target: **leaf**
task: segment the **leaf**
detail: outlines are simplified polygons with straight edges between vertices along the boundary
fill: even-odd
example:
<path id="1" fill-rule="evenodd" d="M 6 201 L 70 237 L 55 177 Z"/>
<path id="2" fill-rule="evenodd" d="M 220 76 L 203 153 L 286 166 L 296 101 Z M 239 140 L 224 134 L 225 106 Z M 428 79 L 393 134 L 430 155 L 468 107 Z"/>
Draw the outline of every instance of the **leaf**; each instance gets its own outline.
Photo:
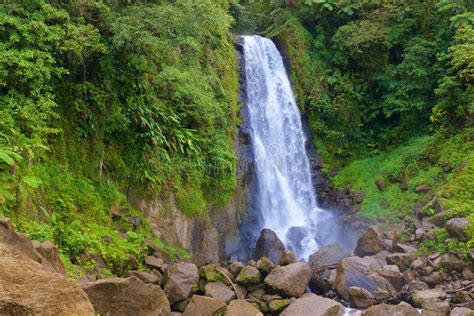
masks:
<path id="1" fill-rule="evenodd" d="M 35 189 L 37 188 L 43 183 L 41 179 L 35 176 L 23 176 L 21 180 L 29 186 Z"/>

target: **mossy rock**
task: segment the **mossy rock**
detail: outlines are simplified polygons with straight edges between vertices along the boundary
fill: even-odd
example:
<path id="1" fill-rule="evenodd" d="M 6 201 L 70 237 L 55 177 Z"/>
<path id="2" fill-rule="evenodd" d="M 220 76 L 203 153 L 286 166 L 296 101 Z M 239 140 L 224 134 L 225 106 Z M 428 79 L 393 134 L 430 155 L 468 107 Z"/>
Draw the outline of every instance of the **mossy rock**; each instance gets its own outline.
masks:
<path id="1" fill-rule="evenodd" d="M 278 312 L 282 310 L 287 307 L 290 303 L 290 300 L 288 299 L 277 299 L 279 300 L 274 300 L 269 303 L 269 309 L 273 312 Z"/>
<path id="2" fill-rule="evenodd" d="M 252 285 L 257 284 L 262 280 L 262 276 L 260 272 L 257 268 L 250 266 L 245 266 L 239 274 L 236 279 L 236 282 L 245 285 Z"/>
<path id="3" fill-rule="evenodd" d="M 217 266 L 214 264 L 209 264 L 205 266 L 204 266 L 201 271 L 201 276 L 209 282 L 219 282 L 223 283 L 227 285 L 230 285 L 227 279 L 224 277 L 222 275 L 217 269 Z"/>
<path id="4" fill-rule="evenodd" d="M 267 257 L 263 257 L 258 260 L 257 265 L 258 270 L 264 275 L 268 275 L 275 267 L 274 263 L 268 258 Z"/>

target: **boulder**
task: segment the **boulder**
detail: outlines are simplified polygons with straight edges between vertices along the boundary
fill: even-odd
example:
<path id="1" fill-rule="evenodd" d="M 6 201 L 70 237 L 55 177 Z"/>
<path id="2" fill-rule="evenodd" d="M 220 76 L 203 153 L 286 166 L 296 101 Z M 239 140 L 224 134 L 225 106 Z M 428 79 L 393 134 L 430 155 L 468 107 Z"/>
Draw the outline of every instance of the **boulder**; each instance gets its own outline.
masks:
<path id="1" fill-rule="evenodd" d="M 376 305 L 371 307 L 366 310 L 363 316 L 418 316 L 420 315 L 416 309 L 407 304 L 391 305 L 385 304 Z"/>
<path id="2" fill-rule="evenodd" d="M 248 265 L 243 268 L 236 278 L 236 282 L 243 285 L 254 285 L 260 282 L 261 282 L 262 278 L 260 271 L 255 267 Z"/>
<path id="3" fill-rule="evenodd" d="M 85 292 L 76 284 L 58 273 L 50 271 L 21 250 L 13 246 L 9 246 L 0 242 L 0 315 L 94 315 L 94 310 Z M 33 246 L 26 251 L 34 250 Z M 0 235 L 0 239 L 6 237 Z"/>
<path id="4" fill-rule="evenodd" d="M 236 298 L 236 293 L 224 284 L 220 282 L 210 282 L 205 285 L 205 295 L 220 300 L 227 304 L 232 300 Z"/>
<path id="5" fill-rule="evenodd" d="M 344 256 L 342 249 L 338 245 L 332 244 L 334 245 L 329 245 L 324 247 L 320 249 L 310 256 L 309 261 L 310 267 L 314 270 L 320 268 L 324 266 L 337 264 Z"/>
<path id="6" fill-rule="evenodd" d="M 226 308 L 226 304 L 222 301 L 211 297 L 197 295 L 193 295 L 190 300 L 189 304 L 186 307 L 183 313 L 183 316 L 205 316 L 218 315 L 223 314 Z"/>
<path id="7" fill-rule="evenodd" d="M 283 316 L 339 316 L 343 315 L 344 311 L 343 306 L 339 303 L 333 300 L 326 298 L 310 293 L 311 294 L 306 294 L 302 297 L 297 299 L 290 304 L 280 315 Z"/>
<path id="8" fill-rule="evenodd" d="M 66 276 L 66 270 L 64 264 L 61 259 L 58 252 L 57 248 L 52 241 L 46 241 L 42 243 L 36 242 L 38 241 L 33 241 L 33 244 L 37 252 L 45 259 L 50 263 L 56 272 Z"/>
<path id="9" fill-rule="evenodd" d="M 287 250 L 282 253 L 278 261 L 279 265 L 282 266 L 283 266 L 297 262 L 297 259 L 295 254 L 291 251 L 289 251 Z"/>
<path id="10" fill-rule="evenodd" d="M 57 272 L 64 275 L 65 273 L 64 265 L 62 263 L 56 250 L 53 250 L 54 246 L 49 243 L 46 244 L 43 250 L 46 256 L 51 256 L 54 262 L 50 262 L 47 258 L 43 256 L 37 251 L 41 244 L 30 239 L 24 234 L 16 232 L 9 218 L 0 218 L 0 243 L 2 243 L 9 247 L 16 249 L 24 255 L 28 256 L 32 260 L 39 263 L 48 270 L 53 272 Z M 60 269 L 56 270 L 55 266 L 56 266 Z"/>
<path id="11" fill-rule="evenodd" d="M 384 268 L 376 270 L 377 274 L 386 279 L 387 279 L 397 292 L 400 292 L 403 287 L 406 283 L 405 279 L 403 274 L 399 271 L 395 271 L 394 269 L 389 269 Z M 397 270 L 399 270 L 398 269 L 397 265 L 393 267 L 397 267 Z"/>
<path id="12" fill-rule="evenodd" d="M 356 249 L 353 251 L 356 255 L 361 257 L 366 256 L 373 255 L 383 250 L 383 246 L 380 238 L 377 231 L 374 227 L 369 227 L 359 239 L 357 243 Z"/>
<path id="13" fill-rule="evenodd" d="M 412 262 L 417 258 L 414 254 L 400 253 L 395 253 L 387 256 L 387 263 L 392 265 L 396 265 L 402 272 L 410 268 Z"/>
<path id="14" fill-rule="evenodd" d="M 292 250 L 296 252 L 301 252 L 303 251 L 303 247 L 302 243 L 303 239 L 307 236 L 308 233 L 305 227 L 298 226 L 294 226 L 289 228 L 287 232 L 286 237 L 287 242 L 291 245 Z"/>
<path id="15" fill-rule="evenodd" d="M 450 307 L 448 302 L 442 302 L 432 301 L 424 304 L 423 303 L 422 310 L 422 316 L 448 316 L 450 313 Z"/>
<path id="16" fill-rule="evenodd" d="M 285 250 L 285 247 L 275 232 L 269 229 L 263 229 L 261 232 L 256 244 L 256 247 L 254 257 L 257 260 L 264 256 L 268 258 L 272 261 L 277 262 L 282 254 Z"/>
<path id="17" fill-rule="evenodd" d="M 393 246 L 393 251 L 396 252 L 403 253 L 412 254 L 416 253 L 417 249 L 416 247 L 407 244 L 397 243 Z"/>
<path id="18" fill-rule="evenodd" d="M 452 309 L 449 315 L 450 316 L 474 316 L 474 311 L 471 309 L 463 307 L 456 307 Z"/>
<path id="19" fill-rule="evenodd" d="M 153 284 L 160 285 L 161 283 L 161 277 L 157 272 L 157 274 L 149 272 L 139 271 L 129 271 L 123 276 L 126 277 L 131 277 L 133 276 L 139 279 L 144 283 L 149 284 Z"/>
<path id="20" fill-rule="evenodd" d="M 229 270 L 235 278 L 238 274 L 239 274 L 244 267 L 244 266 L 241 262 L 235 261 L 236 262 L 232 262 L 229 267 Z"/>
<path id="21" fill-rule="evenodd" d="M 243 299 L 237 299 L 239 300 L 235 300 L 231 301 L 227 308 L 227 310 L 225 314 L 227 316 L 263 316 L 263 314 L 255 307 L 250 303 Z"/>
<path id="22" fill-rule="evenodd" d="M 336 291 L 354 306 L 362 308 L 365 308 L 372 304 L 372 301 L 383 301 L 396 295 L 396 291 L 390 283 L 390 282 L 376 273 L 371 265 L 365 258 L 355 257 L 348 257 L 342 259 L 337 268 L 337 274 L 335 282 Z"/>
<path id="23" fill-rule="evenodd" d="M 449 220 L 448 220 L 445 226 L 448 232 L 451 237 L 456 238 L 461 241 L 468 241 L 469 238 L 467 233 L 468 221 L 467 219 L 463 218 L 453 218 Z"/>
<path id="24" fill-rule="evenodd" d="M 257 262 L 257 267 L 260 272 L 265 276 L 269 274 L 275 267 L 274 263 L 269 259 L 266 257 L 261 257 Z"/>
<path id="25" fill-rule="evenodd" d="M 163 259 L 152 256 L 147 256 L 144 261 L 145 265 L 152 269 L 162 270 L 164 262 Z"/>
<path id="26" fill-rule="evenodd" d="M 95 313 L 102 315 L 158 315 L 170 312 L 170 304 L 162 289 L 156 285 L 144 283 L 136 277 L 123 278 L 113 277 L 96 281 L 88 284 L 83 287 L 94 307 Z"/>
<path id="27" fill-rule="evenodd" d="M 421 307 L 430 303 L 439 301 L 443 300 L 447 297 L 446 292 L 445 292 L 441 289 L 428 289 L 424 290 L 416 291 L 412 294 L 412 300 L 416 307 Z"/>
<path id="28" fill-rule="evenodd" d="M 264 281 L 270 287 L 276 290 L 285 296 L 292 297 L 298 297 L 303 295 L 309 283 L 311 276 L 311 268 L 307 263 L 303 262 L 296 262 L 298 263 L 293 263 L 286 266 L 281 266 L 276 268 L 266 277 Z"/>
<path id="29" fill-rule="evenodd" d="M 171 304 L 178 302 L 187 298 L 192 294 L 193 287 L 197 285 L 199 279 L 199 275 L 197 266 L 191 263 L 180 262 L 170 268 L 166 273 L 164 282 L 165 284 L 164 290 Z"/>

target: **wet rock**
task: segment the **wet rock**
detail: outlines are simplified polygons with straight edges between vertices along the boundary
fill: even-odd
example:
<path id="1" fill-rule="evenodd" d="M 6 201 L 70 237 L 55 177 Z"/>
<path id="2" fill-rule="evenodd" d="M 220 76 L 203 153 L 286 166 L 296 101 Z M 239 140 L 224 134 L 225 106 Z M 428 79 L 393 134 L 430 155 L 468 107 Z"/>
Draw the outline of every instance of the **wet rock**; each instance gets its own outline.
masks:
<path id="1" fill-rule="evenodd" d="M 428 290 L 415 291 L 412 295 L 412 300 L 416 307 L 421 307 L 424 305 L 445 299 L 447 295 L 446 294 L 443 290 L 439 289 L 426 289 Z"/>
<path id="2" fill-rule="evenodd" d="M 285 296 L 292 297 L 298 297 L 303 295 L 309 283 L 311 276 L 311 269 L 307 263 L 303 262 L 296 262 L 298 263 L 293 263 L 286 266 L 280 267 L 275 268 L 264 280 L 267 285 Z"/>
<path id="3" fill-rule="evenodd" d="M 375 273 L 369 262 L 365 258 L 355 257 L 348 257 L 343 259 L 342 259 L 337 268 L 337 275 L 335 283 L 336 290 L 348 301 L 354 306 L 365 308 L 373 304 L 372 298 L 382 301 L 396 295 L 396 291 L 388 280 Z"/>
<path id="4" fill-rule="evenodd" d="M 328 265 L 333 265 L 338 263 L 344 256 L 342 249 L 337 245 L 329 245 L 320 249 L 310 256 L 309 261 L 310 266 L 313 270 Z"/>
<path id="5" fill-rule="evenodd" d="M 333 300 L 316 295 L 311 293 L 312 294 L 306 294 L 302 297 L 297 299 L 290 304 L 280 315 L 283 316 L 338 316 L 342 315 L 344 310 L 341 304 Z"/>
<path id="6" fill-rule="evenodd" d="M 279 265 L 282 266 L 288 265 L 294 263 L 298 262 L 297 261 L 296 255 L 291 251 L 287 251 L 289 250 L 283 252 L 278 260 Z"/>
<path id="7" fill-rule="evenodd" d="M 391 305 L 385 304 L 376 305 L 371 307 L 366 310 L 363 316 L 418 316 L 420 315 L 416 309 L 407 304 Z"/>
<path id="8" fill-rule="evenodd" d="M 227 316 L 263 316 L 263 314 L 254 306 L 250 303 L 243 299 L 237 299 L 239 300 L 235 300 L 231 301 L 227 308 L 227 310 L 225 314 Z"/>
<path id="9" fill-rule="evenodd" d="M 296 252 L 303 251 L 301 241 L 305 238 L 307 233 L 305 228 L 303 227 L 299 227 L 293 226 L 288 229 L 286 236 L 286 238 L 291 244 L 294 248 L 292 249 Z"/>
<path id="10" fill-rule="evenodd" d="M 277 262 L 282 254 L 285 250 L 285 247 L 274 231 L 267 229 L 263 229 L 261 232 L 256 244 L 254 259 L 258 259 L 264 256 L 268 258 L 273 262 Z"/>
<path id="11" fill-rule="evenodd" d="M 145 284 L 136 277 L 122 278 L 113 277 L 96 281 L 84 286 L 84 290 L 87 294 L 91 302 L 94 307 L 95 313 L 102 315 L 158 315 L 170 312 L 170 306 L 168 300 L 160 287 L 152 284 Z"/>
<path id="12" fill-rule="evenodd" d="M 222 283 L 218 282 L 210 282 L 205 285 L 205 295 L 220 300 L 227 304 L 232 300 L 236 298 L 236 296 L 235 292 L 228 287 Z"/>
<path id="13" fill-rule="evenodd" d="M 94 315 L 94 310 L 86 294 L 78 285 L 55 272 L 50 271 L 39 263 L 32 260 L 30 256 L 22 252 L 22 250 L 15 247 L 6 245 L 0 242 L 0 315 Z M 3 232 L 0 227 L 0 240 L 6 237 Z M 32 246 L 31 248 L 26 250 L 34 250 Z"/>
<path id="14" fill-rule="evenodd" d="M 129 277 L 133 276 L 139 279 L 144 283 L 149 284 L 153 284 L 160 285 L 161 283 L 161 276 L 158 272 L 157 274 L 148 272 L 140 271 L 129 271 L 123 276 L 125 277 Z"/>
<path id="15" fill-rule="evenodd" d="M 259 283 L 262 279 L 262 277 L 260 272 L 257 268 L 248 265 L 243 268 L 236 278 L 236 282 L 245 285 L 253 285 Z"/>
<path id="16" fill-rule="evenodd" d="M 474 316 L 474 312 L 472 309 L 461 307 L 456 307 L 452 309 L 449 315 L 450 316 Z"/>
<path id="17" fill-rule="evenodd" d="M 353 251 L 356 255 L 361 257 L 366 256 L 373 255 L 383 250 L 383 247 L 380 239 L 378 233 L 374 227 L 369 227 L 359 239 L 357 243 L 356 249 Z"/>
<path id="18" fill-rule="evenodd" d="M 193 264 L 184 262 L 180 262 L 171 267 L 166 273 L 164 282 L 165 284 L 164 290 L 171 304 L 173 304 L 184 299 L 188 298 L 191 294 L 193 287 L 197 285 L 199 279 L 198 268 Z"/>
<path id="19" fill-rule="evenodd" d="M 272 300 L 268 305 L 271 312 L 276 313 L 281 311 L 285 308 L 290 304 L 290 300 L 286 299 L 279 299 L 275 300 Z"/>
<path id="20" fill-rule="evenodd" d="M 203 316 L 218 315 L 224 313 L 226 308 L 226 304 L 222 301 L 214 298 L 203 296 L 197 295 L 193 295 L 190 300 L 183 313 L 183 316 Z"/>
<path id="21" fill-rule="evenodd" d="M 468 223 L 467 219 L 463 218 L 452 218 L 446 222 L 445 228 L 447 229 L 450 236 L 454 238 L 456 238 L 461 241 L 468 241 L 468 236 L 467 231 Z"/>
<path id="22" fill-rule="evenodd" d="M 239 274 L 244 267 L 244 266 L 241 262 L 235 261 L 237 262 L 232 262 L 229 267 L 229 270 L 235 278 L 238 274 Z"/>

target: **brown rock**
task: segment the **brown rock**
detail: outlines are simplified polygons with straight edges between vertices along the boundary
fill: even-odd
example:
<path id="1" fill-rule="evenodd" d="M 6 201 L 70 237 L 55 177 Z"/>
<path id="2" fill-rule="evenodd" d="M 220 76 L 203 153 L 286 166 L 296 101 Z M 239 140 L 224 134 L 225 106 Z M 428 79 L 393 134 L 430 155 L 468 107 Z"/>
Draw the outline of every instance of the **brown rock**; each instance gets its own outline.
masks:
<path id="1" fill-rule="evenodd" d="M 416 186 L 414 191 L 417 193 L 425 193 L 429 191 L 430 189 L 430 187 L 426 184 L 422 183 L 424 184 L 421 184 Z"/>
<path id="2" fill-rule="evenodd" d="M 412 254 L 416 253 L 417 249 L 416 247 L 406 244 L 398 243 L 395 246 L 394 244 L 393 251 L 396 252 L 403 253 Z"/>
<path id="3" fill-rule="evenodd" d="M 220 300 L 205 296 L 193 295 L 191 298 L 189 303 L 183 313 L 183 316 L 206 316 L 217 315 L 224 312 L 226 308 L 226 304 Z"/>
<path id="4" fill-rule="evenodd" d="M 244 299 L 237 299 L 239 300 L 235 300 L 231 301 L 227 308 L 227 310 L 225 314 L 227 316 L 263 316 L 263 314 L 255 307 Z"/>
<path id="5" fill-rule="evenodd" d="M 275 268 L 264 280 L 267 285 L 272 288 L 276 290 L 282 294 L 289 297 L 298 297 L 303 295 L 309 283 L 311 276 L 311 269 L 307 263 L 303 262 L 296 262 L 298 263 L 293 263 L 286 266 L 280 267 Z"/>
<path id="6" fill-rule="evenodd" d="M 431 302 L 424 304 L 422 308 L 422 316 L 448 316 L 450 312 L 450 307 L 448 302 Z"/>
<path id="7" fill-rule="evenodd" d="M 160 285 L 161 283 L 161 276 L 158 274 L 148 272 L 140 271 L 128 271 L 124 276 L 125 278 L 133 276 L 139 279 L 144 283 L 149 284 L 153 284 Z"/>
<path id="8" fill-rule="evenodd" d="M 385 304 L 376 305 L 371 307 L 367 309 L 363 316 L 418 316 L 420 315 L 416 309 L 407 304 L 391 305 Z"/>
<path id="9" fill-rule="evenodd" d="M 273 262 L 277 262 L 282 254 L 285 250 L 285 246 L 278 237 L 275 232 L 269 229 L 263 229 L 260 234 L 259 239 L 257 240 L 254 258 L 257 260 L 264 256 L 268 258 Z"/>
<path id="10" fill-rule="evenodd" d="M 314 270 L 322 267 L 328 265 L 333 265 L 338 263 L 344 256 L 342 249 L 337 245 L 329 245 L 320 249 L 310 256 L 309 261 L 310 266 Z"/>
<path id="11" fill-rule="evenodd" d="M 222 301 L 227 304 L 232 300 L 236 298 L 236 293 L 228 287 L 222 283 L 218 282 L 210 282 L 205 285 L 205 295 Z"/>
<path id="12" fill-rule="evenodd" d="M 288 250 L 283 252 L 278 260 L 278 262 L 280 266 L 285 266 L 294 263 L 298 262 L 297 261 L 296 255 L 291 251 Z"/>
<path id="13" fill-rule="evenodd" d="M 467 228 L 469 224 L 466 218 L 453 218 L 449 220 L 448 220 L 445 226 L 445 227 L 448 231 L 449 235 L 454 238 L 456 238 L 460 241 L 468 241 L 469 237 L 467 233 Z"/>
<path id="14" fill-rule="evenodd" d="M 136 277 L 122 278 L 113 277 L 99 280 L 84 286 L 84 290 L 87 294 L 94 307 L 95 312 L 104 315 L 157 315 L 170 312 L 170 306 L 168 300 L 160 287 L 152 284 L 145 284 Z"/>
<path id="15" fill-rule="evenodd" d="M 399 267 L 400 271 L 404 271 L 408 269 L 413 261 L 414 261 L 416 257 L 414 254 L 396 253 L 395 253 L 388 256 L 387 257 L 387 263 L 396 265 Z"/>
<path id="16" fill-rule="evenodd" d="M 404 276 L 401 272 L 392 270 L 390 269 L 380 269 L 376 271 L 378 275 L 388 280 L 395 289 L 396 291 L 400 292 L 404 285 L 406 284 Z"/>
<path id="17" fill-rule="evenodd" d="M 316 295 L 311 293 L 312 294 L 306 294 L 302 297 L 297 299 L 290 304 L 280 315 L 283 316 L 339 316 L 343 315 L 344 310 L 343 306 L 339 303 L 333 300 Z"/>
<path id="18" fill-rule="evenodd" d="M 163 266 L 164 262 L 163 259 L 158 258 L 153 256 L 147 256 L 144 261 L 145 265 L 153 269 L 155 269 L 163 271 Z"/>
<path id="19" fill-rule="evenodd" d="M 365 233 L 360 237 L 357 243 L 356 249 L 353 251 L 356 255 L 361 257 L 366 256 L 373 255 L 383 250 L 382 242 L 379 237 L 378 233 L 374 227 L 369 227 Z"/>
<path id="20" fill-rule="evenodd" d="M 446 294 L 443 290 L 439 289 L 430 289 L 426 290 L 416 291 L 417 292 L 413 293 L 412 298 L 413 302 L 416 306 L 421 307 L 428 305 L 430 303 L 436 302 L 442 300 L 446 299 Z"/>
<path id="21" fill-rule="evenodd" d="M 239 274 L 244 267 L 244 266 L 241 262 L 235 261 L 237 262 L 232 262 L 229 267 L 229 270 L 235 278 L 238 274 Z"/>
<path id="22" fill-rule="evenodd" d="M 376 187 L 377 185 L 378 190 L 383 192 L 385 188 L 385 181 L 382 179 L 378 179 L 375 181 Z"/>
<path id="23" fill-rule="evenodd" d="M 166 273 L 164 290 L 171 304 L 173 304 L 177 302 L 185 299 L 190 296 L 194 286 L 197 285 L 199 279 L 199 275 L 197 267 L 193 263 L 179 262 L 168 270 Z"/>
<path id="24" fill-rule="evenodd" d="M 78 285 L 59 274 L 48 270 L 39 263 L 32 260 L 28 254 L 25 254 L 19 249 L 0 243 L 0 315 L 94 315 L 94 310 L 86 294 Z M 34 250 L 32 246 L 27 251 Z"/>
<path id="25" fill-rule="evenodd" d="M 452 309 L 450 314 L 448 315 L 451 316 L 474 316 L 474 312 L 472 309 L 461 307 L 456 307 Z"/>
<path id="26" fill-rule="evenodd" d="M 56 272 L 62 274 L 62 275 L 66 275 L 66 270 L 64 265 L 59 255 L 57 248 L 54 244 L 54 243 L 50 241 L 48 241 L 41 243 L 37 242 L 33 242 L 34 245 L 37 252 L 50 263 Z"/>

